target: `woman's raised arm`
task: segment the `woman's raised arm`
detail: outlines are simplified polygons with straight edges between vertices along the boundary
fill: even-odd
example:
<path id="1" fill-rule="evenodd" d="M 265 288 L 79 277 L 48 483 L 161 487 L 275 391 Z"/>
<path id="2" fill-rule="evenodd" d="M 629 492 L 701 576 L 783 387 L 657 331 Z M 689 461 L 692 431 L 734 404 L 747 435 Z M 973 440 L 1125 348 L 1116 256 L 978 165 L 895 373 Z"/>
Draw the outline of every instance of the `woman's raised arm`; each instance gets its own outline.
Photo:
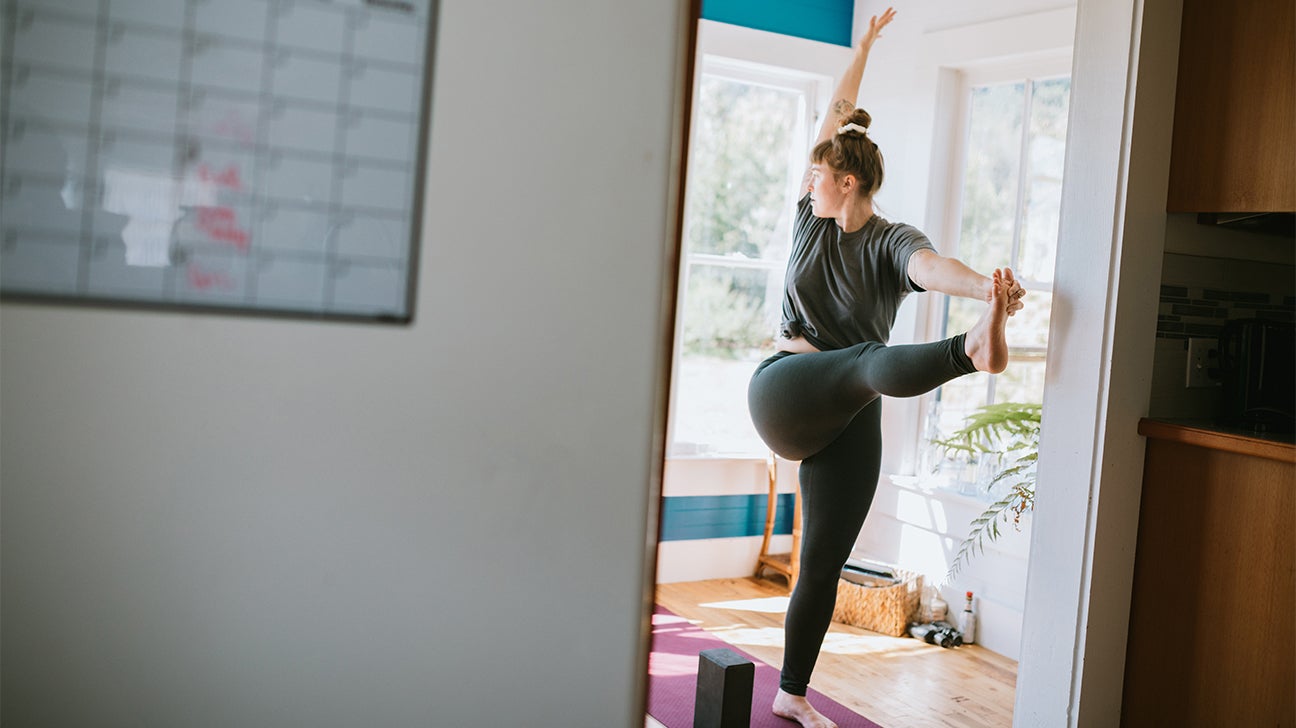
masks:
<path id="1" fill-rule="evenodd" d="M 849 116 L 856 107 L 859 89 L 870 50 L 873 44 L 881 35 L 881 30 L 894 19 L 896 13 L 893 8 L 888 7 L 880 16 L 871 16 L 868 28 L 856 47 L 851 61 L 840 79 L 827 112 L 822 122 L 819 133 L 812 147 L 832 137 L 842 120 Z M 808 166 L 797 198 L 803 197 L 809 188 L 810 171 Z"/>

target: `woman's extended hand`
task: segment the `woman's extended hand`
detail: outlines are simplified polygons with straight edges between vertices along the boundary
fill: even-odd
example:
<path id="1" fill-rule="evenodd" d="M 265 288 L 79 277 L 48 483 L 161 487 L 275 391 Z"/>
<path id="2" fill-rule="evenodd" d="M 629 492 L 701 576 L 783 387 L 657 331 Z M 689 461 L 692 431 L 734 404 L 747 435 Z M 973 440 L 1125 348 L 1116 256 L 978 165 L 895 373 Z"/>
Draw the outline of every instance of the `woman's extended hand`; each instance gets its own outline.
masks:
<path id="1" fill-rule="evenodd" d="M 869 23 L 869 27 L 860 42 L 861 49 L 867 51 L 881 35 L 881 30 L 894 19 L 896 13 L 893 8 L 889 7 L 879 16 L 871 16 Z"/>
<path id="2" fill-rule="evenodd" d="M 1008 285 L 1007 296 L 1009 302 L 1008 307 L 1008 315 L 1013 315 L 1025 306 L 1021 299 L 1025 297 L 1026 291 L 1016 279 L 1010 268 L 1002 268 L 1003 281 Z M 987 294 L 987 302 L 993 299 L 993 292 Z"/>

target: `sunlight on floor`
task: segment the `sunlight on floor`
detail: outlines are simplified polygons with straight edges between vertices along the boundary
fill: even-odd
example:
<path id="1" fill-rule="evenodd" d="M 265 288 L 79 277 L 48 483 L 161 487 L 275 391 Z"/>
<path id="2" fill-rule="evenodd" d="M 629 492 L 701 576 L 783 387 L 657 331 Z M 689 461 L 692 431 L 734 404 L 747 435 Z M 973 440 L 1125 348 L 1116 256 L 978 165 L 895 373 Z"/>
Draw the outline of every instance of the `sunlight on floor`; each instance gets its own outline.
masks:
<path id="1" fill-rule="evenodd" d="M 698 671 L 698 658 L 694 655 L 678 655 L 666 653 L 655 653 L 650 653 L 649 666 L 650 674 L 661 677 L 692 676 L 696 675 Z"/>
<path id="2" fill-rule="evenodd" d="M 846 655 L 901 656 L 934 649 L 920 641 L 905 637 L 894 637 L 876 634 L 850 634 L 833 631 L 826 635 L 822 649 L 823 653 Z M 707 631 L 729 643 L 737 646 L 782 648 L 784 644 L 784 630 L 776 627 L 755 628 L 740 623 L 729 626 L 711 626 Z M 774 614 L 786 614 L 789 599 L 786 595 L 769 597 L 710 602 L 698 605 L 706 608 Z"/>
<path id="3" fill-rule="evenodd" d="M 662 614 L 653 614 L 651 618 L 651 622 L 654 627 L 663 627 L 667 625 L 678 625 L 680 629 L 688 625 L 698 623 L 698 620 L 688 620 L 682 617 L 676 615 Z"/>
<path id="4" fill-rule="evenodd" d="M 858 655 L 893 656 L 908 655 L 937 648 L 915 639 L 907 637 L 892 637 L 884 635 L 865 635 L 830 632 L 825 638 L 821 652 L 842 655 Z"/>
<path id="5" fill-rule="evenodd" d="M 821 651 L 825 653 L 850 656 L 855 655 L 897 656 L 939 649 L 915 639 L 874 634 L 850 634 L 833 631 L 826 635 Z M 735 625 L 727 627 L 709 627 L 706 631 L 728 643 L 741 647 L 767 647 L 782 648 L 784 644 L 784 630 L 776 627 L 755 628 L 744 625 Z"/>
<path id="6" fill-rule="evenodd" d="M 712 602 L 698 605 L 702 607 L 740 611 L 747 611 L 765 613 L 786 613 L 790 597 L 774 597 L 716 602 Z"/>
<path id="7" fill-rule="evenodd" d="M 706 631 L 727 643 L 742 646 L 775 647 L 783 648 L 784 640 L 784 629 L 771 627 L 763 628 L 754 628 L 742 626 L 727 628 L 711 628 Z"/>

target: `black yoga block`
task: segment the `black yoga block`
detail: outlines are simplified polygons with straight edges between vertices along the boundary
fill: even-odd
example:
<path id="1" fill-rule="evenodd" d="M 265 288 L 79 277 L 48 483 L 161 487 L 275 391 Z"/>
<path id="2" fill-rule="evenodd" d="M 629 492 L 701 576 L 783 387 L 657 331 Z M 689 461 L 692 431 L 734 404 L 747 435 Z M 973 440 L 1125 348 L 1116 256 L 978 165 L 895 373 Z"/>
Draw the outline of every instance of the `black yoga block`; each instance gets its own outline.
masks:
<path id="1" fill-rule="evenodd" d="M 700 652 L 695 709 L 694 728 L 749 728 L 754 680 L 754 663 L 728 649 L 712 649 Z"/>

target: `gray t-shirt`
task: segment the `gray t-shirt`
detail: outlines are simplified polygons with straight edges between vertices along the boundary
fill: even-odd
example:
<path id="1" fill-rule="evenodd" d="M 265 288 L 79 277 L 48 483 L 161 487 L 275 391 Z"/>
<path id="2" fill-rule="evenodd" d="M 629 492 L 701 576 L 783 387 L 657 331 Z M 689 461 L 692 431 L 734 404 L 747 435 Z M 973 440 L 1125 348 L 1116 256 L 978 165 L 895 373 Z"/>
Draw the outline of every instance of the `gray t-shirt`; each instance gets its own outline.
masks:
<path id="1" fill-rule="evenodd" d="M 834 220 L 814 217 L 808 193 L 798 203 L 794 226 L 792 250 L 786 274 L 781 335 L 789 338 L 800 335 L 820 350 L 842 349 L 866 341 L 887 342 L 899 306 L 908 293 L 924 291 L 907 276 L 908 258 L 919 249 L 935 249 L 923 233 L 910 225 L 890 222 L 876 215 L 857 231 L 845 234 Z"/>

